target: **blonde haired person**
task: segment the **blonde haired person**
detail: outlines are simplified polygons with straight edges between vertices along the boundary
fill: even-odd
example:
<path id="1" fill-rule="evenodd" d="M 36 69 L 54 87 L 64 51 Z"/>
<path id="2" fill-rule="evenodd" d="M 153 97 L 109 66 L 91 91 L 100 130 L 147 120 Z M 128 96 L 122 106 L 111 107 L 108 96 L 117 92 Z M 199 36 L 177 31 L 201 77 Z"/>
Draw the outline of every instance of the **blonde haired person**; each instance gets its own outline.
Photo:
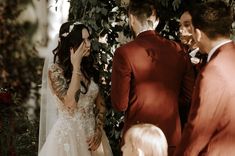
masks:
<path id="1" fill-rule="evenodd" d="M 161 129 L 152 124 L 139 124 L 132 126 L 126 133 L 124 139 L 125 143 L 122 147 L 123 156 L 167 156 L 167 141 L 164 134 Z"/>

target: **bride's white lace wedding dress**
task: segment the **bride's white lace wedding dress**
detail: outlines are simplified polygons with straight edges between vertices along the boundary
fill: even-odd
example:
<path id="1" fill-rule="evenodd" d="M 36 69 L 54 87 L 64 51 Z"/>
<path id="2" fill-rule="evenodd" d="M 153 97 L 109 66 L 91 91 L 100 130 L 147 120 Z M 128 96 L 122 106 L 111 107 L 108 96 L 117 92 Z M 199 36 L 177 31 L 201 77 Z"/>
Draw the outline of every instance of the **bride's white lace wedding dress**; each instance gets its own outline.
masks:
<path id="1" fill-rule="evenodd" d="M 67 111 L 63 104 L 60 100 L 59 96 L 64 96 L 66 92 L 68 87 L 65 79 L 62 75 L 62 69 L 58 67 L 58 65 L 53 64 L 50 69 L 51 72 L 50 77 L 51 81 L 51 85 L 54 91 L 55 102 L 57 106 L 58 110 L 58 118 L 49 133 L 44 144 L 39 152 L 39 156 L 112 156 L 112 152 L 106 135 L 103 130 L 102 140 L 100 145 L 96 151 L 91 152 L 88 148 L 87 139 L 91 137 L 94 134 L 95 124 L 94 106 L 95 106 L 94 102 L 99 90 L 97 85 L 92 79 L 91 81 L 88 90 L 86 94 L 81 94 L 78 103 L 79 104 L 78 109 L 73 115 Z"/>

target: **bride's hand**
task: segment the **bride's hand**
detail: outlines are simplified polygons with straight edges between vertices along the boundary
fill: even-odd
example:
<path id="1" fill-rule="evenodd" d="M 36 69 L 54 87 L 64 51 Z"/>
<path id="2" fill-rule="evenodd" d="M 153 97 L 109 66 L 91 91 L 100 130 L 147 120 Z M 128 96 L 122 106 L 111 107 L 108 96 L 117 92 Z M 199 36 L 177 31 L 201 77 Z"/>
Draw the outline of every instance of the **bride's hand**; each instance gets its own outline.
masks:
<path id="1" fill-rule="evenodd" d="M 89 139 L 88 139 L 87 143 L 88 141 L 88 146 L 91 151 L 95 151 L 99 146 L 101 142 L 102 134 L 102 132 L 100 128 L 97 128 L 95 132 L 94 136 Z"/>
<path id="2" fill-rule="evenodd" d="M 91 48 L 86 46 L 84 40 L 76 50 L 75 53 L 73 48 L 70 48 L 70 50 L 71 62 L 74 68 L 77 69 L 79 66 L 80 68 L 80 65 L 82 58 L 88 54 L 90 50 L 90 49 Z"/>

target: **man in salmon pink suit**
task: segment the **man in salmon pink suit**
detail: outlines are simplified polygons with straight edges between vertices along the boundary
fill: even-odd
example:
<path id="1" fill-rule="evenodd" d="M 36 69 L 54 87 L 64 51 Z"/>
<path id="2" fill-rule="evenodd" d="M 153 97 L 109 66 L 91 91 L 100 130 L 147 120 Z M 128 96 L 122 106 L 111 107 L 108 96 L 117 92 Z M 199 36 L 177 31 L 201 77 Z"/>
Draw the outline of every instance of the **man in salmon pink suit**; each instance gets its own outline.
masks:
<path id="1" fill-rule="evenodd" d="M 207 63 L 199 73 L 197 78 L 193 95 L 191 109 L 189 115 L 188 122 L 185 127 L 180 145 L 177 148 L 175 155 L 178 156 L 235 156 L 235 80 L 234 82 L 235 74 L 235 45 L 230 38 L 230 30 L 233 20 L 231 8 L 224 1 L 216 1 L 212 2 L 203 3 L 189 10 L 192 17 L 192 34 L 201 52 L 208 53 Z"/>

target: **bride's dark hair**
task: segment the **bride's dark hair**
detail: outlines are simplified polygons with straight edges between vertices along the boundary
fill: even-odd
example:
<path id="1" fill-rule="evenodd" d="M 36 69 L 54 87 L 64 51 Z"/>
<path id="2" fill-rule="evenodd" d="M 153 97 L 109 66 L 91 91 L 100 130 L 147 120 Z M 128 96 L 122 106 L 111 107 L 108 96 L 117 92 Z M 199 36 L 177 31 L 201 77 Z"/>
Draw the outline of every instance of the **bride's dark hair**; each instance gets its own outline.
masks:
<path id="1" fill-rule="evenodd" d="M 63 74 L 67 81 L 67 84 L 69 84 L 71 80 L 73 68 L 72 64 L 70 60 L 70 47 L 75 48 L 77 49 L 83 41 L 82 35 L 82 31 L 84 28 L 88 30 L 89 33 L 89 30 L 84 24 L 71 22 L 66 22 L 61 25 L 59 33 L 59 39 L 58 46 L 53 50 L 54 58 L 54 63 L 56 63 L 62 68 L 64 72 Z M 90 56 L 84 57 L 82 59 L 81 65 L 80 67 L 81 71 L 85 77 L 88 81 L 90 84 L 91 77 L 93 77 L 95 82 L 98 83 L 99 77 L 99 73 L 94 67 L 94 56 L 91 51 Z M 84 93 L 85 95 L 88 89 L 88 85 L 87 87 L 84 82 L 81 82 L 81 84 L 85 89 Z"/>

